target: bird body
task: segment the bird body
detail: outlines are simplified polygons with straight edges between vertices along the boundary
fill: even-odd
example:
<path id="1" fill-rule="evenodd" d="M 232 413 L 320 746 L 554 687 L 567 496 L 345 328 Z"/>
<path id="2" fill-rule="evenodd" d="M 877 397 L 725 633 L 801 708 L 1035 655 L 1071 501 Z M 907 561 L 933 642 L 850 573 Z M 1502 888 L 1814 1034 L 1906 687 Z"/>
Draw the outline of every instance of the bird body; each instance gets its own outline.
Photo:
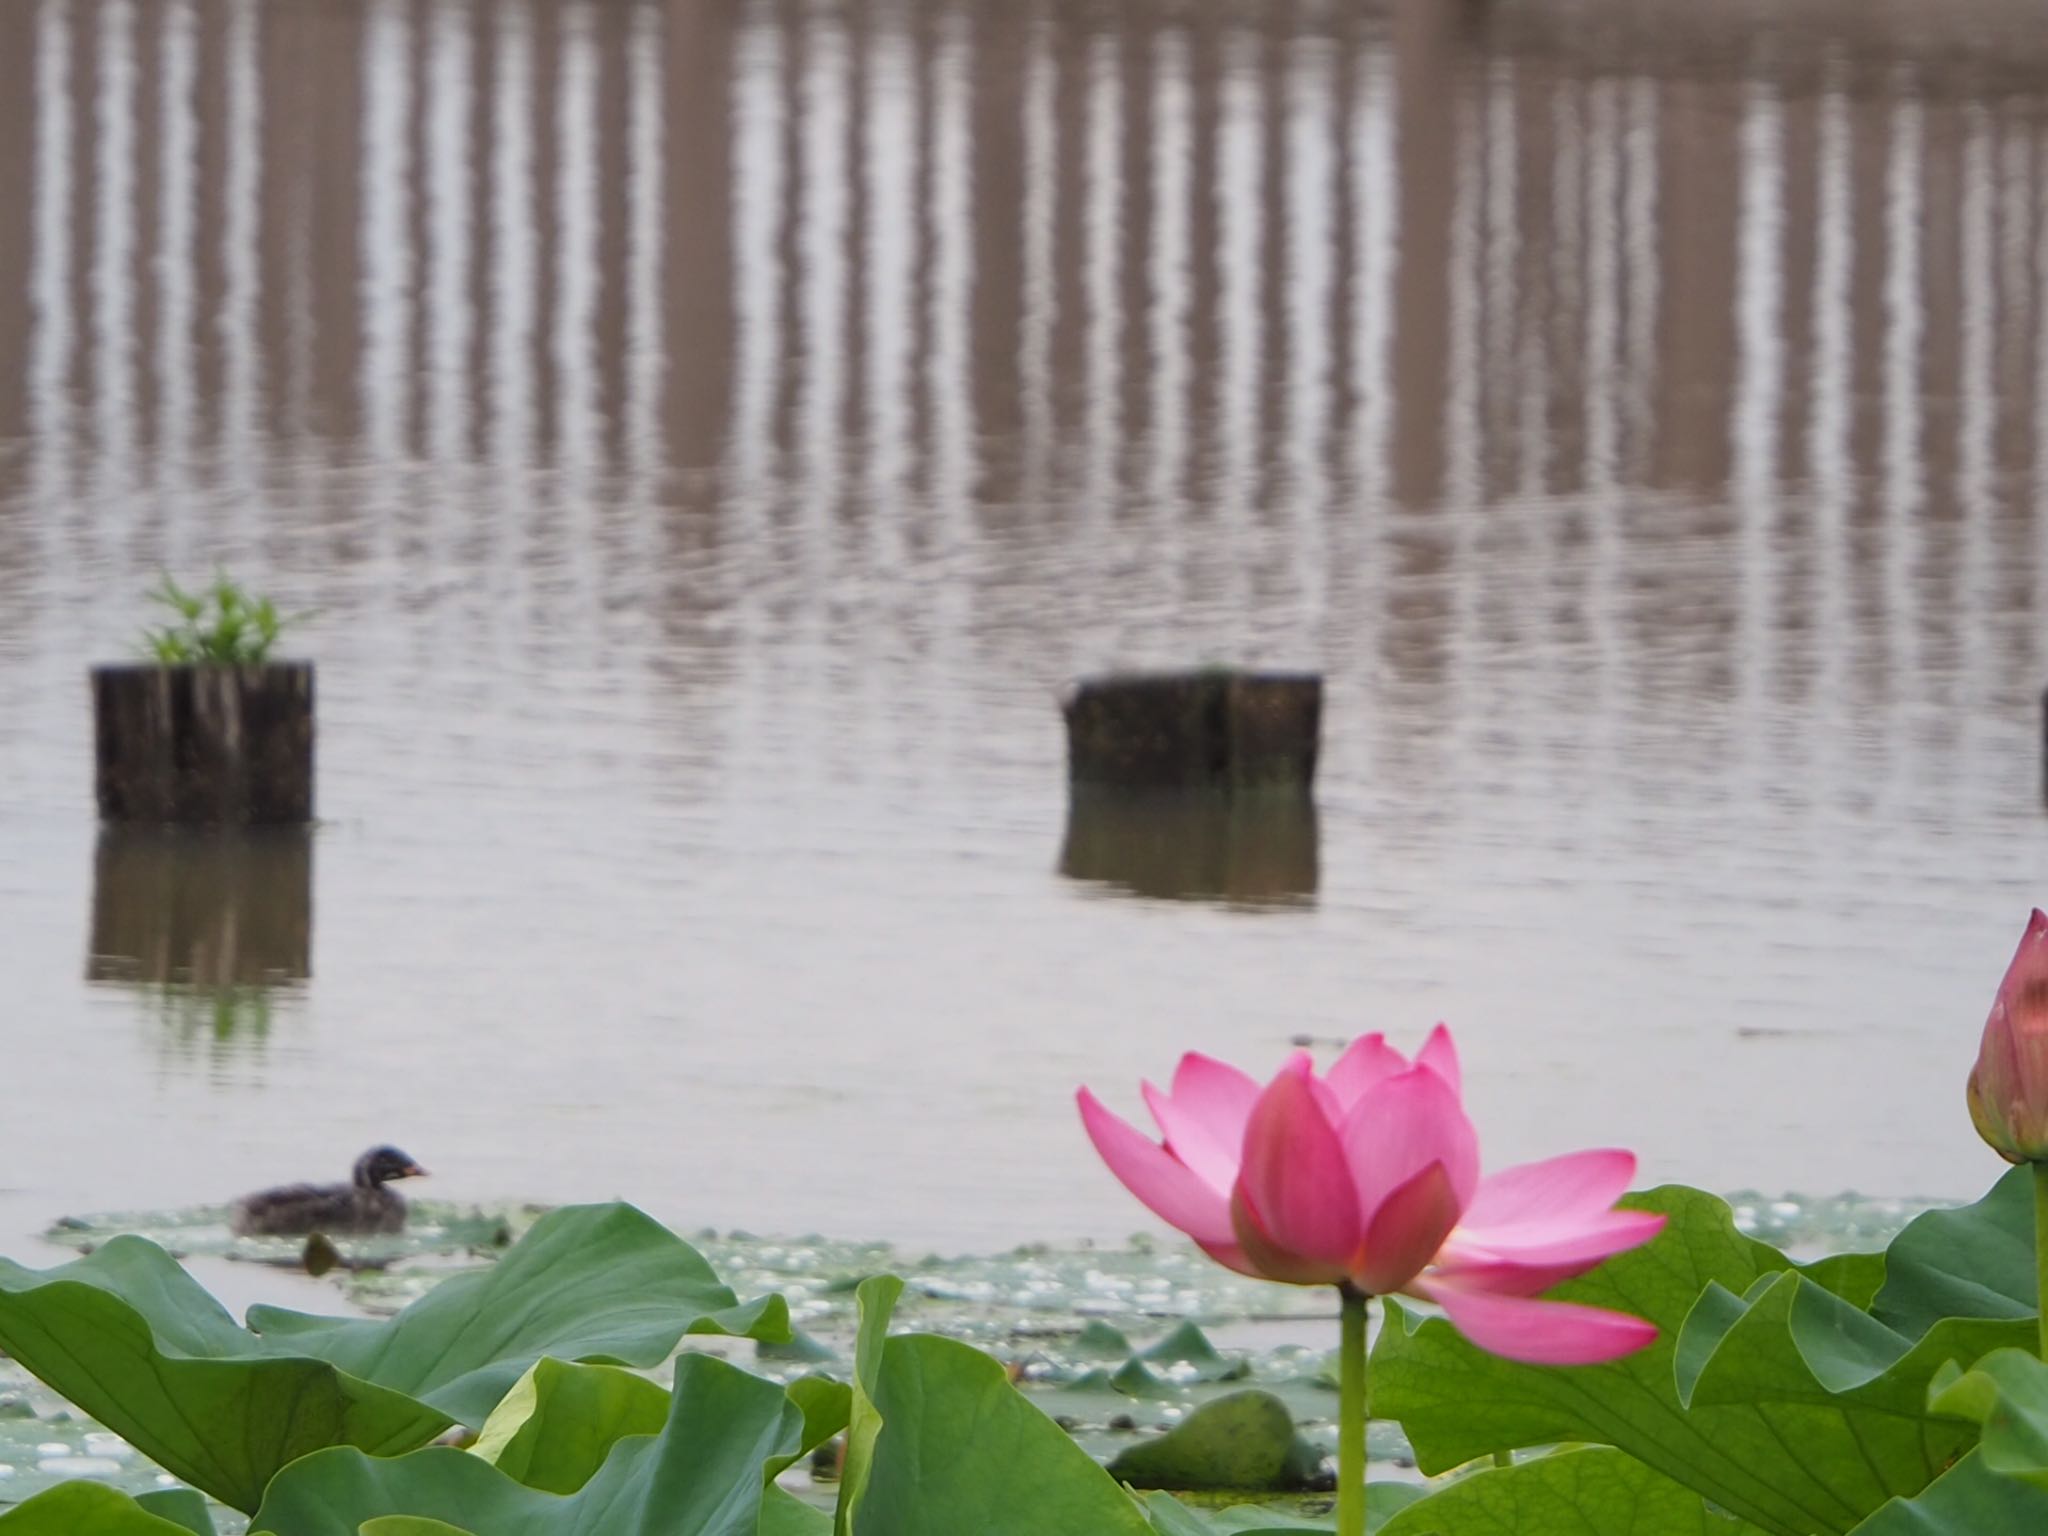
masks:
<path id="1" fill-rule="evenodd" d="M 406 1199 L 387 1186 L 393 1180 L 426 1174 L 408 1154 L 387 1145 L 371 1149 L 355 1162 L 351 1183 L 330 1185 L 303 1183 L 281 1186 L 247 1195 L 234 1204 L 229 1224 L 236 1236 L 296 1236 L 314 1233 L 393 1233 L 404 1229 L 408 1209 Z"/>

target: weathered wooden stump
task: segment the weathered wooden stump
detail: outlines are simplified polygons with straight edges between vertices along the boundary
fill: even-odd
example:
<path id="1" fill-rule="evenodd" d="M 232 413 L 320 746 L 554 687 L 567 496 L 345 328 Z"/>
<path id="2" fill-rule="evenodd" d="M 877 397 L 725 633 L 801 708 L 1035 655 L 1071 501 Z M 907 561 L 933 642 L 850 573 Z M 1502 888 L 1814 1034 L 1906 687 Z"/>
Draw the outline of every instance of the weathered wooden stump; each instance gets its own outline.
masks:
<path id="1" fill-rule="evenodd" d="M 101 817 L 108 822 L 213 825 L 305 824 L 314 814 L 314 668 L 309 662 L 239 666 L 116 665 L 93 669 L 92 682 L 96 721 L 97 797 Z"/>
<path id="2" fill-rule="evenodd" d="M 210 988 L 260 987 L 306 980 L 311 974 L 312 840 L 308 830 L 280 828 L 212 832 L 175 829 L 106 827 L 96 849 L 88 980 Z"/>
<path id="3" fill-rule="evenodd" d="M 1070 781 L 1074 786 L 1132 790 L 1310 790 L 1319 747 L 1322 686 L 1320 675 L 1206 669 L 1186 672 L 1111 675 L 1078 683 L 1062 704 L 1068 731 Z"/>
<path id="4" fill-rule="evenodd" d="M 1214 793 L 1140 794 L 1078 790 L 1071 799 L 1060 868 L 1066 878 L 1110 885 L 1129 893 L 1157 899 L 1218 901 L 1253 906 L 1301 903 L 1316 896 L 1319 880 L 1319 831 L 1313 798 L 1291 794 L 1230 797 Z"/>

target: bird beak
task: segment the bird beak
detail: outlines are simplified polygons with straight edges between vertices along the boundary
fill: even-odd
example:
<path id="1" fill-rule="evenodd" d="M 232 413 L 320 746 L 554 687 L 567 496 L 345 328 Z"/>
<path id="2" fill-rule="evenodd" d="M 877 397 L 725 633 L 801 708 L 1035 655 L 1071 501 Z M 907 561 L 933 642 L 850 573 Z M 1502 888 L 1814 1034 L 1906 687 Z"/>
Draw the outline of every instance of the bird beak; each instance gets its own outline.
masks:
<path id="1" fill-rule="evenodd" d="M 416 1163 L 410 1163 L 404 1171 L 404 1176 L 428 1176 L 428 1170 Z"/>

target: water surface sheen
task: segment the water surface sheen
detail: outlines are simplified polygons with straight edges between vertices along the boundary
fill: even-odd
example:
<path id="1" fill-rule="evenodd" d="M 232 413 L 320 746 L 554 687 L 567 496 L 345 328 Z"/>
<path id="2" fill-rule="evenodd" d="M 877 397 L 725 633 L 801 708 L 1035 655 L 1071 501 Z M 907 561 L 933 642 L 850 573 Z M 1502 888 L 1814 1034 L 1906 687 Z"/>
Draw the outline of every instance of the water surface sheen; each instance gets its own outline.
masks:
<path id="1" fill-rule="evenodd" d="M 670 1221 L 971 1249 L 1124 1234 L 1144 1219 L 1086 1149 L 1069 1096 L 1084 1078 L 1124 1107 L 1187 1046 L 1270 1065 L 1291 1039 L 1456 1022 L 1491 1162 L 1610 1142 L 1639 1147 L 1648 1177 L 1731 1187 L 1973 1195 L 1997 1172 L 1963 1116 L 1961 1084 L 1993 986 L 2045 874 L 2037 691 L 2048 678 L 2048 77 L 2035 5 L 1754 8 L 1176 3 L 577 3 L 573 0 L 22 0 L 0 8 L 0 481 L 0 1033 L 6 1136 L 0 1231 L 26 1234 L 62 1210 L 192 1205 L 280 1179 L 341 1174 L 361 1147 L 393 1139 L 434 1168 L 441 1199 L 632 1197 Z M 219 561 L 313 617 L 296 640 L 320 665 L 322 825 L 312 839 L 221 851 L 98 837 L 83 667 L 129 655 L 155 573 Z M 1280 828 L 1068 825 L 1056 691 L 1092 669 L 1213 660 L 1325 668 L 1330 683 L 1317 813 Z"/>

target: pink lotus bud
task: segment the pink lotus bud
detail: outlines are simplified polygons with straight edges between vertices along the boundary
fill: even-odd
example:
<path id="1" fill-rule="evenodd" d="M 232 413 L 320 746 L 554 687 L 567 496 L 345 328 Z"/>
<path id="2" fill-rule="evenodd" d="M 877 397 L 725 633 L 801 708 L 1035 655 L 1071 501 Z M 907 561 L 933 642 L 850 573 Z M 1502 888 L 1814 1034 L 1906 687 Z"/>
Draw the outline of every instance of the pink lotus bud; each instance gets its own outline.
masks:
<path id="1" fill-rule="evenodd" d="M 1979 1135 L 1999 1154 L 2014 1163 L 2048 1161 L 2048 916 L 2036 909 L 1995 998 L 1967 1090 L 1970 1113 Z"/>

